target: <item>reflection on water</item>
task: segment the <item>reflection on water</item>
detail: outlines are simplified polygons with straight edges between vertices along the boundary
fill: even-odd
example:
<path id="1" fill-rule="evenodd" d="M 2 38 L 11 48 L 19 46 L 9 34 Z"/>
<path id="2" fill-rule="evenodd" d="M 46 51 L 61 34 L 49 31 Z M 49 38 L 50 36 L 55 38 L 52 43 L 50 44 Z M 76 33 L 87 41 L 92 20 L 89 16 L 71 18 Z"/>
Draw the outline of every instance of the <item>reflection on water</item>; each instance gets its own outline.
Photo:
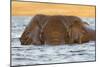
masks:
<path id="1" fill-rule="evenodd" d="M 88 61 L 95 61 L 95 42 L 91 41 L 91 42 L 78 45 L 78 44 L 73 45 L 69 45 L 65 44 L 66 45 L 53 46 L 53 47 L 49 45 L 39 46 L 32 45 L 26 46 L 24 46 L 20 45 L 19 37 L 20 37 L 25 28 L 25 27 L 29 22 L 32 17 L 30 16 L 13 16 L 12 19 L 12 33 L 11 46 L 12 54 L 11 52 L 12 58 L 12 65 L 27 65 L 42 64 L 57 63 L 73 62 Z M 83 20 L 88 22 L 89 23 L 91 28 L 95 29 L 95 19 L 93 18 L 82 18 Z"/>

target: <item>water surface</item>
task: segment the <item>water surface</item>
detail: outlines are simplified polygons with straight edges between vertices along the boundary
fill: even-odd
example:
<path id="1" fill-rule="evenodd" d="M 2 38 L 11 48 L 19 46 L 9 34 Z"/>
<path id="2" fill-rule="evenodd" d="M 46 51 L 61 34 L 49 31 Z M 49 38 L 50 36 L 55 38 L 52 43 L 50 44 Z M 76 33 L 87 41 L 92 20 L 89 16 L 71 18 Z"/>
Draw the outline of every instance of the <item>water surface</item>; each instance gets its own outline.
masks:
<path id="1" fill-rule="evenodd" d="M 32 17 L 33 16 L 12 16 L 12 24 L 11 28 L 12 32 L 11 33 L 11 47 L 12 53 L 11 51 L 12 66 L 19 65 L 27 65 L 42 64 L 60 63 L 75 62 L 90 61 L 95 61 L 95 42 L 93 41 L 87 42 L 89 43 L 79 44 L 71 45 L 65 44 L 57 46 L 52 46 L 48 45 L 38 46 L 32 45 L 26 46 L 22 46 L 20 43 L 19 38 L 23 32 L 26 26 L 29 22 Z M 90 27 L 90 28 L 95 29 L 95 19 L 93 18 L 81 18 L 85 21 L 89 23 Z"/>

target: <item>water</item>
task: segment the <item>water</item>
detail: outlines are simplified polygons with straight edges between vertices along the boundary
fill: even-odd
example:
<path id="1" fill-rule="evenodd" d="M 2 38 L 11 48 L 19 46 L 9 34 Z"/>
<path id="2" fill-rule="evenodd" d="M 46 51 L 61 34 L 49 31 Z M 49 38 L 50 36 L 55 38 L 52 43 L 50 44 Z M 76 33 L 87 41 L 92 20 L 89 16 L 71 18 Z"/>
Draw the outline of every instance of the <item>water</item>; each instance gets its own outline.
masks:
<path id="1" fill-rule="evenodd" d="M 48 45 L 40 46 L 31 45 L 27 46 L 22 46 L 20 43 L 19 38 L 24 30 L 26 26 L 29 22 L 32 17 L 33 16 L 12 16 L 12 26 L 11 31 L 12 29 L 11 37 L 12 35 L 11 44 L 11 49 L 12 51 L 11 56 L 12 62 L 12 66 L 19 65 L 29 65 L 44 64 L 59 63 L 75 62 L 90 61 L 95 61 L 95 42 L 93 41 L 91 41 L 87 43 L 81 44 L 70 45 L 64 44 L 66 45 L 52 46 Z M 82 18 L 82 19 L 90 24 L 90 28 L 95 29 L 95 18 Z"/>

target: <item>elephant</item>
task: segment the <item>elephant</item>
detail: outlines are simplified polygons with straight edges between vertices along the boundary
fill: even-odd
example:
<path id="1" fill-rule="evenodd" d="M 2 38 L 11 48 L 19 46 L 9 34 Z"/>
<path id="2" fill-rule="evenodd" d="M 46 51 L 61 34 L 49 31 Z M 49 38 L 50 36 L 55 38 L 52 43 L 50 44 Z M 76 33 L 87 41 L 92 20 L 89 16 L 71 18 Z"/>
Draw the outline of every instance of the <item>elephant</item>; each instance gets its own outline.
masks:
<path id="1" fill-rule="evenodd" d="M 46 44 L 53 45 L 70 44 L 74 44 L 77 43 L 79 44 L 91 41 L 93 41 L 91 40 L 95 41 L 95 30 L 90 29 L 86 27 L 86 26 L 90 25 L 88 24 L 78 17 L 77 16 L 73 16 L 57 15 L 48 15 L 38 14 L 36 15 L 32 18 L 30 22 L 27 26 L 22 34 L 20 39 L 21 45 L 32 45 L 30 44 L 38 45 L 42 45 Z"/>

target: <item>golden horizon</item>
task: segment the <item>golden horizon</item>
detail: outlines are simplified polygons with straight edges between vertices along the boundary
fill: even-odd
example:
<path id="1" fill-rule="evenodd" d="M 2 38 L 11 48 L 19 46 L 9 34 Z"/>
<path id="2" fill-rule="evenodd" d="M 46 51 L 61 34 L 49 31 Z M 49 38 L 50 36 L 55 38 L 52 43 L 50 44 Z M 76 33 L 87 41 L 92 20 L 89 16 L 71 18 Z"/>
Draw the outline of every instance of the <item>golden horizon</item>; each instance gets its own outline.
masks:
<path id="1" fill-rule="evenodd" d="M 22 2 L 12 1 L 12 15 L 15 16 L 32 16 L 38 14 L 54 15 L 71 15 L 83 17 L 95 17 L 95 6 L 88 6 L 84 5 L 86 6 L 81 5 L 77 5 L 63 4 L 59 4 L 47 3 L 43 3 L 29 2 Z"/>

